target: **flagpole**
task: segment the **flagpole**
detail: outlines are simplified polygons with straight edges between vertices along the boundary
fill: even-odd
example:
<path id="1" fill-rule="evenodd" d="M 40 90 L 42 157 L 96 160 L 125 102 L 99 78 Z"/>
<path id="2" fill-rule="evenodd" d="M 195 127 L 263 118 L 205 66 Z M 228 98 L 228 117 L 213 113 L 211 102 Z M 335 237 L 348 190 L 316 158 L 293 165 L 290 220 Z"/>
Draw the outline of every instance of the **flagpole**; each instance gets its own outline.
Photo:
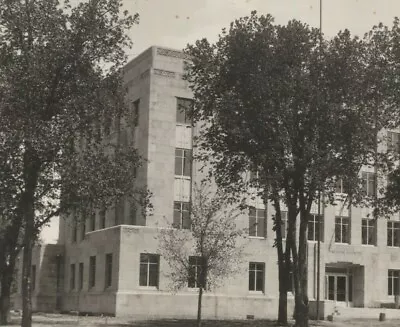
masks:
<path id="1" fill-rule="evenodd" d="M 317 254 L 317 300 L 316 317 L 318 321 L 320 318 L 320 254 L 321 248 L 320 250 L 321 244 L 321 222 L 320 224 L 321 218 L 321 209 L 320 207 L 321 203 L 320 195 L 321 197 L 320 191 L 320 187 L 319 185 L 318 194 L 318 233 Z M 321 58 L 322 46 L 322 0 L 320 0 L 320 11 L 319 28 L 320 38 L 319 42 L 320 50 L 320 59 L 323 59 Z M 320 97 L 321 95 L 321 89 L 320 91 Z"/>

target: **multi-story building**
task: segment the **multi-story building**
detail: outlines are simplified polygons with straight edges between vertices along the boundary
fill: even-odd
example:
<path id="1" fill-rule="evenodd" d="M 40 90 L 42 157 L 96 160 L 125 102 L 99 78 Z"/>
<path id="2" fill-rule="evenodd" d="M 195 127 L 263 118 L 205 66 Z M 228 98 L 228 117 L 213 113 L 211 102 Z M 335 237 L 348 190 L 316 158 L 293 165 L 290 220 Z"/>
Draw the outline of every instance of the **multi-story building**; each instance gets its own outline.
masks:
<path id="1" fill-rule="evenodd" d="M 74 311 L 121 316 L 130 315 L 138 317 L 195 317 L 197 293 L 195 288 L 189 287 L 174 294 L 169 291 L 168 264 L 158 253 L 157 235 L 161 227 L 173 222 L 186 228 L 189 220 L 188 204 L 192 182 L 199 178 L 199 163 L 191 163 L 193 127 L 179 107 L 190 105 L 191 94 L 187 82 L 182 79 L 187 59 L 182 52 L 159 47 L 151 47 L 126 65 L 123 73 L 128 92 L 127 99 L 132 106 L 133 128 L 125 130 L 127 139 L 134 144 L 148 161 L 137 173 L 137 183 L 147 187 L 152 193 L 153 215 L 145 216 L 137 209 L 125 203 L 116 210 L 106 212 L 86 220 L 85 224 L 75 225 L 67 219 L 60 219 L 58 245 L 35 248 L 33 266 L 33 302 L 35 310 L 49 310 Z M 391 220 L 372 220 L 370 209 L 339 205 L 323 207 L 319 216 L 317 205 L 313 206 L 308 228 L 308 240 L 309 295 L 312 305 L 317 297 L 317 247 L 318 219 L 321 218 L 320 295 L 325 315 L 332 313 L 333 306 L 360 307 L 375 307 L 394 302 L 394 295 L 399 293 L 400 269 L 400 221 L 398 215 Z M 278 271 L 272 219 L 273 208 L 255 199 L 248 214 L 241 215 L 240 224 L 250 229 L 240 274 L 230 277 L 220 288 L 204 293 L 204 317 L 215 318 L 277 317 L 278 304 Z M 361 174 L 365 180 L 365 191 L 372 195 L 376 190 L 374 170 L 368 169 Z M 344 185 L 338 182 L 337 193 L 345 193 Z M 293 296 L 289 295 L 289 315 L 293 309 Z M 393 133 L 390 139 L 398 143 L 398 134 Z M 15 295 L 14 304 L 19 307 L 20 298 Z"/>

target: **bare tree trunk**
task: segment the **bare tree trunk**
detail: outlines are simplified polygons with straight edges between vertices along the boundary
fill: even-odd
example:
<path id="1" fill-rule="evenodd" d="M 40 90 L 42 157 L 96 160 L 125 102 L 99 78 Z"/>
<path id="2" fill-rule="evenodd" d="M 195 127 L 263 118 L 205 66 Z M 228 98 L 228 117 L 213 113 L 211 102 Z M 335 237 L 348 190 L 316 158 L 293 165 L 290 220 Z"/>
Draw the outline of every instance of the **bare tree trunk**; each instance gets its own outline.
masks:
<path id="1" fill-rule="evenodd" d="M 35 195 L 40 167 L 40 165 L 34 153 L 27 151 L 24 156 L 24 175 L 25 191 L 23 196 L 22 211 L 24 219 L 24 224 L 25 228 L 23 242 L 23 257 L 22 280 L 22 307 L 23 311 L 21 327 L 31 327 L 32 325 L 31 279 L 32 251 L 36 235 L 35 224 Z"/>
<path id="2" fill-rule="evenodd" d="M 298 262 L 297 260 L 298 274 L 299 279 L 298 282 L 298 293 L 295 297 L 295 318 L 297 327 L 308 327 L 309 302 L 308 297 L 308 278 L 307 255 L 307 232 L 308 216 L 305 211 L 302 210 L 300 214 L 300 222 L 299 241 Z"/>
<path id="3" fill-rule="evenodd" d="M 33 226 L 30 226 L 29 227 L 27 223 L 24 240 L 23 257 L 22 282 L 22 308 L 23 312 L 22 317 L 22 327 L 32 327 L 32 316 L 31 285 L 31 275 L 32 257 L 33 241 L 31 240 L 32 236 L 28 234 L 33 232 Z M 33 221 L 32 224 L 28 224 L 33 225 Z"/>
<path id="4" fill-rule="evenodd" d="M 201 285 L 199 290 L 198 297 L 198 303 L 197 320 L 197 326 L 200 327 L 201 327 L 201 322 L 202 306 L 202 302 L 203 288 Z"/>
<path id="5" fill-rule="evenodd" d="M 0 305 L 0 325 L 6 325 L 9 323 L 9 319 L 10 303 L 11 288 L 13 277 L 12 272 L 11 275 L 7 268 L 3 273 L 1 277 L 1 284 Z"/>
<path id="6" fill-rule="evenodd" d="M 282 221 L 279 200 L 277 197 L 274 201 L 275 212 L 276 212 L 274 220 L 276 236 L 276 243 L 278 259 L 279 288 L 279 295 L 278 318 L 278 325 L 287 325 L 287 291 L 288 271 L 288 267 L 286 263 L 285 256 L 283 251 L 282 236 Z M 267 205 L 266 199 L 264 199 L 264 204 Z"/>
<path id="7" fill-rule="evenodd" d="M 287 296 L 286 285 L 283 278 L 279 277 L 279 297 L 278 318 L 278 324 L 281 325 L 287 325 Z"/>
<path id="8" fill-rule="evenodd" d="M 0 281 L 1 285 L 0 300 L 0 325 L 7 325 L 8 323 L 10 311 L 10 300 L 12 284 L 14 279 L 14 275 L 16 262 L 17 257 L 20 249 L 18 240 L 21 228 L 21 219 L 14 219 L 11 227 L 7 229 L 6 235 L 2 241 L 0 245 L 2 249 L 0 256 Z"/>

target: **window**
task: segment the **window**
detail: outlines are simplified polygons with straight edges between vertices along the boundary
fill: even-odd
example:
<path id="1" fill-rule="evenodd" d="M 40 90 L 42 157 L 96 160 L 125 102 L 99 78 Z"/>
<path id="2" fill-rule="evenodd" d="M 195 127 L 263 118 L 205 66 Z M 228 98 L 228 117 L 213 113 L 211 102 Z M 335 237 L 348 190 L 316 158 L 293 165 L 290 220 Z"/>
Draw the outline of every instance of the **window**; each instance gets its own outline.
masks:
<path id="1" fill-rule="evenodd" d="M 137 208 L 135 203 L 131 202 L 130 205 L 130 224 L 133 225 L 137 225 Z"/>
<path id="2" fill-rule="evenodd" d="M 318 221 L 320 221 L 320 232 L 321 230 L 320 237 L 320 241 L 323 242 L 324 236 L 324 219 L 323 215 L 319 216 L 316 214 L 310 214 L 308 222 L 308 240 L 313 241 L 318 241 L 319 232 L 318 229 Z"/>
<path id="3" fill-rule="evenodd" d="M 198 288 L 202 285 L 205 286 L 205 278 L 206 276 L 204 275 L 206 266 L 206 261 L 204 258 L 197 256 L 190 256 L 189 259 L 189 270 L 188 287 L 191 288 Z"/>
<path id="4" fill-rule="evenodd" d="M 375 245 L 375 226 L 376 224 L 374 219 L 370 219 L 364 218 L 366 219 L 362 219 L 362 244 L 369 245 Z"/>
<path id="5" fill-rule="evenodd" d="M 95 219 L 96 217 L 95 212 L 91 212 L 90 215 L 90 231 L 94 231 L 95 229 L 95 223 L 96 219 Z"/>
<path id="6" fill-rule="evenodd" d="M 174 202 L 174 207 L 173 226 L 176 228 L 189 229 L 191 228 L 190 211 L 190 206 L 189 202 Z"/>
<path id="7" fill-rule="evenodd" d="M 399 295 L 399 286 L 400 270 L 388 270 L 388 295 L 391 296 L 395 295 Z"/>
<path id="8" fill-rule="evenodd" d="M 115 204 L 115 225 L 119 225 L 124 223 L 125 211 L 125 203 L 124 198 L 121 198 L 117 200 L 116 199 Z"/>
<path id="9" fill-rule="evenodd" d="M 287 235 L 288 221 L 288 212 L 284 211 L 281 211 L 281 220 L 282 222 L 281 227 L 282 239 L 286 239 Z"/>
<path id="10" fill-rule="evenodd" d="M 79 286 L 79 290 L 82 290 L 83 288 L 84 269 L 84 265 L 83 263 L 79 263 L 79 276 L 78 274 L 79 281 L 78 279 Z"/>
<path id="11" fill-rule="evenodd" d="M 348 193 L 348 186 L 345 181 L 342 180 L 344 179 L 338 179 L 336 180 L 335 191 L 337 193 Z"/>
<path id="12" fill-rule="evenodd" d="M 158 287 L 159 271 L 159 255 L 153 254 L 145 254 L 141 253 L 140 256 L 140 276 L 139 285 L 149 287 Z"/>
<path id="13" fill-rule="evenodd" d="M 72 241 L 73 243 L 77 242 L 77 236 L 78 232 L 77 223 L 74 219 L 73 223 L 72 232 Z"/>
<path id="14" fill-rule="evenodd" d="M 394 132 L 388 132 L 387 141 L 387 147 L 389 151 L 394 151 L 392 152 L 399 153 L 400 151 L 400 133 Z"/>
<path id="15" fill-rule="evenodd" d="M 259 172 L 257 171 L 250 171 L 250 175 L 249 179 L 250 183 L 256 183 L 259 178 Z"/>
<path id="16" fill-rule="evenodd" d="M 84 240 L 86 232 L 86 222 L 84 218 L 81 222 L 81 240 Z"/>
<path id="17" fill-rule="evenodd" d="M 133 126 L 135 126 L 135 127 L 139 125 L 139 116 L 140 110 L 139 112 L 140 106 L 140 98 L 132 103 L 133 109 Z"/>
<path id="18" fill-rule="evenodd" d="M 252 206 L 249 210 L 249 236 L 260 237 L 265 237 L 265 210 L 263 209 L 257 209 L 253 207 Z"/>
<path id="19" fill-rule="evenodd" d="M 33 292 L 36 288 L 36 265 L 32 265 L 31 270 L 31 289 Z"/>
<path id="20" fill-rule="evenodd" d="M 190 177 L 191 175 L 191 164 L 192 150 L 188 149 L 175 148 L 175 175 L 182 176 Z"/>
<path id="21" fill-rule="evenodd" d="M 400 222 L 394 221 L 388 221 L 387 224 L 387 246 L 398 247 L 400 247 Z"/>
<path id="22" fill-rule="evenodd" d="M 70 289 L 73 290 L 75 289 L 75 264 L 71 264 L 70 267 Z"/>
<path id="23" fill-rule="evenodd" d="M 107 209 L 103 208 L 99 211 L 99 227 L 100 229 L 104 229 L 106 225 L 106 210 Z"/>
<path id="24" fill-rule="evenodd" d="M 105 259 L 105 288 L 110 287 L 112 284 L 112 265 L 113 267 L 112 253 L 108 253 L 110 254 L 106 254 Z"/>
<path id="25" fill-rule="evenodd" d="M 250 262 L 249 265 L 249 291 L 255 291 L 264 292 L 264 271 L 265 265 L 264 263 L 254 262 Z"/>
<path id="26" fill-rule="evenodd" d="M 192 109 L 193 107 L 193 100 L 189 99 L 181 98 L 177 98 L 176 122 L 178 124 L 190 125 L 192 124 L 191 120 L 188 115 Z"/>
<path id="27" fill-rule="evenodd" d="M 376 178 L 375 173 L 367 172 L 362 172 L 362 181 L 363 193 L 368 196 L 375 196 L 376 194 Z"/>
<path id="28" fill-rule="evenodd" d="M 348 217 L 336 217 L 335 220 L 335 242 L 338 243 L 350 243 L 350 218 Z"/>
<path id="29" fill-rule="evenodd" d="M 93 288 L 95 286 L 96 278 L 96 256 L 90 256 L 89 267 L 89 288 Z"/>

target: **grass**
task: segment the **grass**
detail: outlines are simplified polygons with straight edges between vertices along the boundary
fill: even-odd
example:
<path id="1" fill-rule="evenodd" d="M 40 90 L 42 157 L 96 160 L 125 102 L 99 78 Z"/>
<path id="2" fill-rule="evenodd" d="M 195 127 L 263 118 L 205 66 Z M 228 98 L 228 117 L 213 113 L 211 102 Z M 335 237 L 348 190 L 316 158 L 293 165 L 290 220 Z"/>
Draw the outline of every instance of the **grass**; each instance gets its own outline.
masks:
<path id="1" fill-rule="evenodd" d="M 127 319 L 104 317 L 79 317 L 71 315 L 51 314 L 38 314 L 33 316 L 33 327 L 47 327 L 56 326 L 71 327 L 80 326 L 95 327 L 99 326 L 122 327 L 196 327 L 196 320 L 171 319 L 158 320 L 136 321 L 132 321 Z M 394 327 L 400 326 L 400 320 L 388 320 L 384 322 L 379 322 L 378 320 L 366 319 L 353 319 L 351 320 L 340 320 L 332 322 L 326 321 L 310 321 L 310 327 L 343 327 L 347 326 L 356 327 L 373 326 L 386 327 Z M 269 327 L 277 326 L 275 321 L 267 320 L 205 320 L 202 325 L 205 327 Z M 14 317 L 9 326 L 18 326 L 20 323 L 20 318 Z"/>

